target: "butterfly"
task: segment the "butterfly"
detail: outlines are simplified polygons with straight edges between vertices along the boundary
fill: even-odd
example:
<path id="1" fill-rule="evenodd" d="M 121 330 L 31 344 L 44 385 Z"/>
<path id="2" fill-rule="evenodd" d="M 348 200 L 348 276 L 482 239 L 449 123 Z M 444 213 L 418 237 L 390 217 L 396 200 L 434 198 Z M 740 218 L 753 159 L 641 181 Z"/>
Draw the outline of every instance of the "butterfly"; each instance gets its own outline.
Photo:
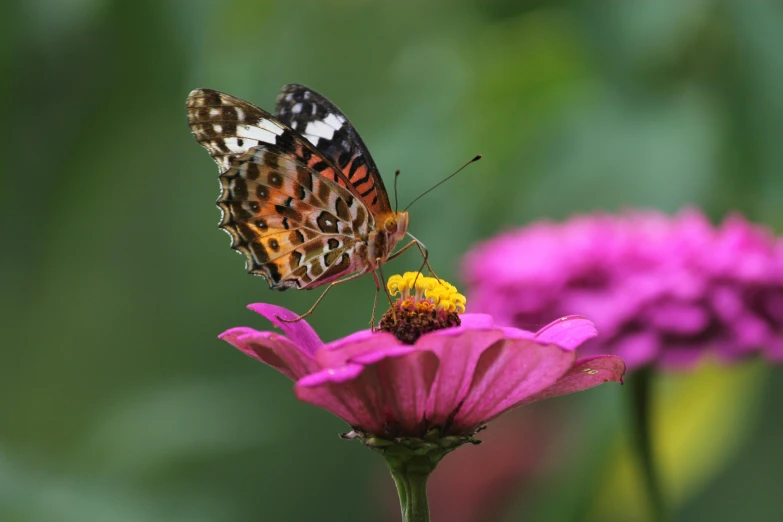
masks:
<path id="1" fill-rule="evenodd" d="M 416 245 L 429 269 L 427 249 L 408 232 L 409 213 L 392 209 L 381 175 L 364 143 L 346 116 L 325 97 L 302 85 L 290 84 L 283 87 L 277 100 L 275 116 L 239 98 L 210 89 L 194 89 L 187 98 L 187 114 L 191 132 L 218 164 L 221 193 L 216 205 L 223 211 L 219 226 L 231 236 L 231 247 L 247 257 L 247 270 L 266 279 L 272 289 L 310 289 L 328 285 L 311 309 L 295 320 L 308 316 L 332 287 L 371 272 L 376 283 L 376 303 L 380 284 L 376 272 L 381 266 Z M 393 249 L 407 234 L 412 240 L 394 254 Z"/>

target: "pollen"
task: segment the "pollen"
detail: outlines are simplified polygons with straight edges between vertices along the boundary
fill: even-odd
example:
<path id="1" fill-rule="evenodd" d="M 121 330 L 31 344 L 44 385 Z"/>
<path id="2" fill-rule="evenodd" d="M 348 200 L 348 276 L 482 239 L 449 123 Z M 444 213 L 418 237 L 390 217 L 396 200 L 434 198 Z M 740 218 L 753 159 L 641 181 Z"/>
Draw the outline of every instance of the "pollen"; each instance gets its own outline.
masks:
<path id="1" fill-rule="evenodd" d="M 395 275 L 390 278 L 387 285 L 390 295 L 400 297 L 384 315 L 379 324 L 379 330 L 393 333 L 399 340 L 412 345 L 422 334 L 445 328 L 459 326 L 461 322 L 458 314 L 465 312 L 466 297 L 459 293 L 453 285 L 433 277 L 428 277 L 416 272 L 407 272 L 401 275 Z"/>
<path id="2" fill-rule="evenodd" d="M 407 272 L 402 275 L 394 275 L 389 278 L 387 288 L 392 296 L 401 295 L 401 299 L 413 298 L 419 300 L 427 301 L 433 304 L 438 308 L 449 312 L 464 313 L 466 301 L 465 296 L 458 292 L 455 286 L 443 280 L 432 277 L 425 276 L 417 272 Z"/>

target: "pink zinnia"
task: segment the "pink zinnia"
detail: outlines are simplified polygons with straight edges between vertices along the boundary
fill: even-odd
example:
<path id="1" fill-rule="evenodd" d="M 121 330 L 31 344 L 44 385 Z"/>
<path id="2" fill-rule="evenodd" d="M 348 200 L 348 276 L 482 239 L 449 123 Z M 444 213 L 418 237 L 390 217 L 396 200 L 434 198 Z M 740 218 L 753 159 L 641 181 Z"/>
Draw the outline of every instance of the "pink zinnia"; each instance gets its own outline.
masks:
<path id="1" fill-rule="evenodd" d="M 435 428 L 441 436 L 472 434 L 490 420 L 517 406 L 546 398 L 587 389 L 607 381 L 620 381 L 624 371 L 624 361 L 612 356 L 599 356 L 576 360 L 575 348 L 596 335 L 594 324 L 579 316 L 563 317 L 534 333 L 519 329 L 497 326 L 487 314 L 461 314 L 460 325 L 425 333 L 409 345 L 394 334 L 406 336 L 412 323 L 401 324 L 395 333 L 365 330 L 325 344 L 305 321 L 283 322 L 297 316 L 288 310 L 271 304 L 253 304 L 248 307 L 264 316 L 287 335 L 244 327 L 232 328 L 219 336 L 248 355 L 273 367 L 295 381 L 295 394 L 301 400 L 326 409 L 347 422 L 357 434 L 388 439 L 403 437 L 424 437 Z M 419 305 L 429 303 L 432 312 L 448 313 L 448 308 L 423 296 L 423 292 L 404 293 L 396 307 L 404 307 L 417 300 Z M 432 278 L 418 277 L 417 286 L 428 283 Z"/>
<path id="2" fill-rule="evenodd" d="M 621 381 L 626 364 L 615 356 L 597 356 L 576 360 L 575 348 L 597 334 L 592 322 L 578 316 L 563 317 L 534 333 L 495 325 L 489 315 L 464 314 L 465 299 L 451 284 L 415 273 L 389 278 L 389 293 L 402 295 L 381 320 L 380 331 L 364 330 L 326 344 L 304 320 L 293 322 L 297 315 L 276 305 L 256 304 L 249 306 L 280 328 L 286 335 L 243 327 L 226 330 L 220 337 L 254 358 L 268 364 L 295 381 L 295 394 L 300 400 L 324 408 L 347 422 L 353 430 L 344 437 L 358 439 L 384 456 L 397 486 L 405 522 L 429 520 L 426 486 L 428 476 L 445 455 L 465 443 L 479 443 L 473 437 L 488 421 L 515 407 L 538 400 L 583 390 L 608 381 Z"/>
<path id="3" fill-rule="evenodd" d="M 482 244 L 467 256 L 464 267 L 472 310 L 492 314 L 498 322 L 523 327 L 544 323 L 550 317 L 578 312 L 591 316 L 601 333 L 600 339 L 585 344 L 580 353 L 610 353 L 622 357 L 632 369 L 657 363 L 667 367 L 688 368 L 709 352 L 729 361 L 759 350 L 778 361 L 783 359 L 783 245 L 768 229 L 749 223 L 737 214 L 726 219 L 722 225 L 714 228 L 699 211 L 691 209 L 672 217 L 656 212 L 629 212 L 619 215 L 599 214 L 575 217 L 563 223 L 541 222 L 504 234 Z"/>

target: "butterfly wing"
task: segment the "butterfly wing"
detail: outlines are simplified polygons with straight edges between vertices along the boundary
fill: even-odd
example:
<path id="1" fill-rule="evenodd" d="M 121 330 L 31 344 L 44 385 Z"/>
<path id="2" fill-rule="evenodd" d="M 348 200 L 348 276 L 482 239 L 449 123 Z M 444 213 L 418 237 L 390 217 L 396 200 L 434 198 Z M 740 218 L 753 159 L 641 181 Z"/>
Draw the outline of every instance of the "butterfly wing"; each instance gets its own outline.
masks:
<path id="1" fill-rule="evenodd" d="M 277 100 L 276 115 L 280 121 L 298 132 L 336 165 L 341 169 L 344 175 L 357 190 L 362 199 L 373 214 L 378 215 L 392 212 L 387 192 L 380 174 L 368 150 L 359 135 L 346 116 L 333 104 L 323 96 L 309 88 L 298 84 L 290 84 L 283 87 Z"/>
<path id="2" fill-rule="evenodd" d="M 189 122 L 196 139 L 208 150 L 218 164 L 222 191 L 217 203 L 223 213 L 219 226 L 232 236 L 232 248 L 246 255 L 248 271 L 265 277 L 272 288 L 314 288 L 364 268 L 362 256 L 355 254 L 355 238 L 367 234 L 374 224 L 369 211 L 337 167 L 308 142 L 263 110 L 237 98 L 210 90 L 199 89 L 192 92 L 187 102 Z"/>

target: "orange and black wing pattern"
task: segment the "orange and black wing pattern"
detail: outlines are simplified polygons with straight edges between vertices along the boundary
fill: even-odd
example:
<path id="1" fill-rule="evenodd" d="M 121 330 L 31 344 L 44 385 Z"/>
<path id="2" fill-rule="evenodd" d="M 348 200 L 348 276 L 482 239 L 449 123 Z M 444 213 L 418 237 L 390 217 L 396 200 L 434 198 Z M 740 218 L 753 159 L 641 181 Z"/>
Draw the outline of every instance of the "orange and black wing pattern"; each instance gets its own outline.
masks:
<path id="1" fill-rule="evenodd" d="M 356 253 L 356 238 L 366 236 L 375 224 L 371 213 L 358 192 L 334 162 L 309 141 L 267 112 L 241 99 L 212 90 L 198 89 L 191 92 L 187 102 L 189 124 L 195 137 L 209 152 L 218 164 L 220 172 L 221 194 L 217 203 L 223 214 L 219 226 L 231 235 L 233 248 L 246 256 L 248 272 L 265 277 L 272 288 L 315 288 L 352 273 L 366 269 L 364 259 Z"/>
<path id="2" fill-rule="evenodd" d="M 358 133 L 344 114 L 330 101 L 310 88 L 297 84 L 290 84 L 283 87 L 277 101 L 276 112 L 277 119 L 294 130 L 315 146 L 322 154 L 333 162 L 355 188 L 369 210 L 376 216 L 392 212 L 387 192 L 380 174 L 368 150 Z"/>

